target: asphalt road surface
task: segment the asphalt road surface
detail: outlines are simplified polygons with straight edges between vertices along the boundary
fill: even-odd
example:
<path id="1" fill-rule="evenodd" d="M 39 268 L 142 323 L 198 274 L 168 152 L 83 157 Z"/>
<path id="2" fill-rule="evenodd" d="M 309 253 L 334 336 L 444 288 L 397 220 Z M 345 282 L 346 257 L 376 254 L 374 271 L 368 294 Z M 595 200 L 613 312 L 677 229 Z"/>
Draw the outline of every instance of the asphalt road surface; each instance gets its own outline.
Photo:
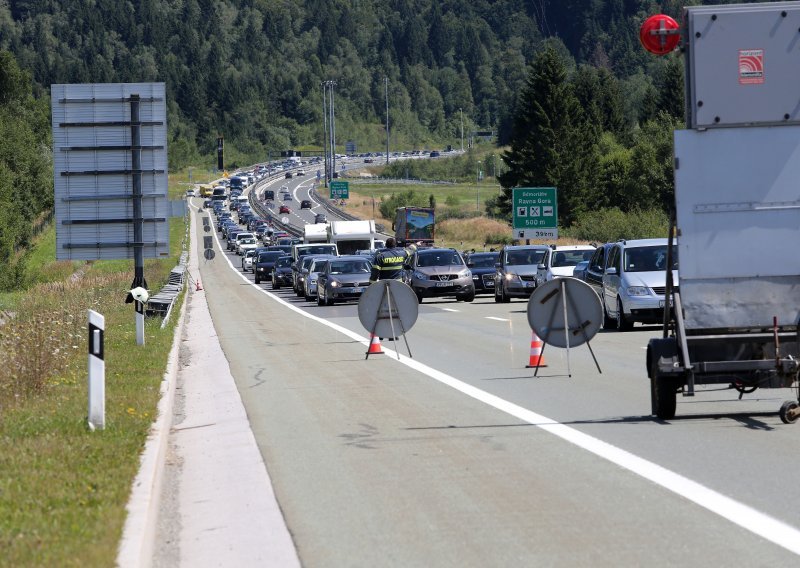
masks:
<path id="1" fill-rule="evenodd" d="M 739 400 L 737 391 L 699 389 L 696 398 L 678 398 L 677 419 L 664 422 L 651 417 L 644 357 L 648 339 L 661 333 L 656 327 L 639 327 L 626 333 L 600 331 L 591 344 L 603 373 L 598 372 L 586 345 L 569 351 L 569 369 L 566 350 L 549 347 L 544 351 L 546 369 L 528 370 L 531 335 L 522 300 L 500 305 L 481 295 L 471 304 L 425 299 L 416 326 L 407 334 L 412 359 L 399 341 L 400 361 L 391 343 L 383 341 L 384 354 L 365 357 L 367 333 L 359 323 L 355 303 L 323 308 L 295 297 L 291 289 L 274 293 L 241 273 L 239 258 L 218 248 L 214 261 L 201 262 L 200 273 L 214 324 L 235 378 L 287 524 L 303 566 L 796 566 L 800 547 L 800 486 L 793 478 L 800 456 L 797 426 L 783 425 L 776 413 L 782 401 L 795 397 L 790 390 L 760 390 Z"/>

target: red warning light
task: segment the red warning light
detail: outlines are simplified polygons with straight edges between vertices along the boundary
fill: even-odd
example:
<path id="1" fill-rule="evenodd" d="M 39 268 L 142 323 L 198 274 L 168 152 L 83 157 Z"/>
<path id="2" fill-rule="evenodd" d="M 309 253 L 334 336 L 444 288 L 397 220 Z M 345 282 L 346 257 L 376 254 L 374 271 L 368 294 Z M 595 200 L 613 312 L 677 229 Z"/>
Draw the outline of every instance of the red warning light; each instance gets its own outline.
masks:
<path id="1" fill-rule="evenodd" d="M 664 55 L 674 50 L 680 41 L 679 26 L 675 20 L 667 15 L 660 14 L 649 17 L 642 25 L 640 29 L 639 38 L 641 43 L 646 50 L 657 55 Z"/>

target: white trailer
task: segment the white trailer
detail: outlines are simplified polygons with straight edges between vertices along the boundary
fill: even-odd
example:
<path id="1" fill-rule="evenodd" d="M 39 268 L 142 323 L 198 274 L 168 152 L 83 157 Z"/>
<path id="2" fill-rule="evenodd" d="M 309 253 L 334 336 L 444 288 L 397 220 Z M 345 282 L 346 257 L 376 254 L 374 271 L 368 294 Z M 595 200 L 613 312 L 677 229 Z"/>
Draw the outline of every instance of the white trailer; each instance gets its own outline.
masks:
<path id="1" fill-rule="evenodd" d="M 316 223 L 314 224 L 308 224 L 304 226 L 303 243 L 324 243 L 328 242 L 328 223 Z"/>
<path id="2" fill-rule="evenodd" d="M 375 240 L 377 233 L 374 220 L 357 220 L 355 221 L 332 221 L 328 227 L 328 242 L 336 244 L 340 255 L 353 254 L 360 250 L 374 250 Z"/>
<path id="3" fill-rule="evenodd" d="M 694 397 L 696 385 L 724 385 L 744 395 L 761 388 L 786 388 L 796 385 L 800 369 L 800 235 L 800 196 L 796 187 L 800 174 L 800 109 L 796 104 L 800 86 L 797 74 L 788 72 L 800 65 L 800 52 L 793 48 L 800 25 L 800 3 L 785 3 L 688 8 L 684 14 L 687 92 L 689 96 L 688 129 L 675 132 L 675 223 L 669 237 L 676 235 L 680 268 L 677 286 L 667 272 L 667 297 L 663 338 L 651 339 L 647 348 L 647 368 L 650 381 L 652 412 L 661 419 L 672 419 L 676 413 L 677 393 Z M 782 405 L 779 416 L 787 424 L 800 418 L 800 395 Z M 762 64 L 765 52 L 770 58 L 771 79 L 765 83 Z M 732 53 L 740 59 L 740 67 L 719 64 Z M 759 49 L 740 50 L 742 42 Z M 757 95 L 759 104 L 749 104 Z"/>

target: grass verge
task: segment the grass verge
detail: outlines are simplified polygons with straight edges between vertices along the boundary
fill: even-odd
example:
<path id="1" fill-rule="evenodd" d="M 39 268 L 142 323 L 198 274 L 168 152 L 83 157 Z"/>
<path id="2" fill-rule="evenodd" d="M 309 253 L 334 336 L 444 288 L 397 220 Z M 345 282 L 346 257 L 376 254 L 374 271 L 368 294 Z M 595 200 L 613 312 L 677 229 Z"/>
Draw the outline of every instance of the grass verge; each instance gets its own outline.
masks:
<path id="1" fill-rule="evenodd" d="M 162 330 L 160 318 L 147 318 L 145 328 L 146 346 L 136 346 L 133 305 L 123 303 L 133 277 L 133 264 L 128 261 L 100 261 L 70 265 L 46 260 L 55 258 L 55 241 L 52 227 L 37 243 L 27 268 L 38 285 L 13 295 L 15 317 L 0 327 L 0 348 L 4 365 L 0 368 L 0 566 L 113 566 L 125 518 L 125 508 L 133 479 L 138 471 L 140 454 L 156 411 L 160 385 L 175 330 L 176 317 Z M 85 427 L 87 367 L 86 321 L 88 308 L 105 315 L 106 430 L 92 433 Z M 185 231 L 183 218 L 170 220 L 171 258 L 146 261 L 145 275 L 152 290 L 162 287 L 178 260 Z"/>

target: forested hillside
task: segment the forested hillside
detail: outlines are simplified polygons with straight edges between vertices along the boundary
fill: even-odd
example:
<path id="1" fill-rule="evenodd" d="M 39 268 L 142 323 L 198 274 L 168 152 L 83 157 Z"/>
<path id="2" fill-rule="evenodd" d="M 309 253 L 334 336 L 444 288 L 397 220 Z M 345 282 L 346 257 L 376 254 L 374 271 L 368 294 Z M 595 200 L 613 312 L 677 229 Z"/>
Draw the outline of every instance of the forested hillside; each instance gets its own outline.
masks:
<path id="1" fill-rule="evenodd" d="M 336 80 L 337 140 L 355 139 L 361 149 L 380 149 L 384 141 L 384 77 L 388 77 L 393 137 L 398 145 L 409 146 L 450 142 L 460 138 L 461 111 L 467 128 L 498 129 L 502 142 L 510 138 L 515 99 L 525 84 L 527 64 L 544 43 L 554 44 L 572 70 L 582 63 L 609 70 L 620 81 L 625 122 L 636 124 L 664 62 L 648 55 L 638 46 L 638 26 L 645 17 L 659 11 L 677 15 L 685 1 L 613 0 L 141 0 L 0 0 L 0 49 L 10 50 L 44 93 L 53 82 L 165 81 L 169 95 L 170 165 L 180 166 L 212 152 L 217 134 L 224 134 L 230 156 L 262 156 L 269 150 L 321 144 L 321 80 Z"/>

